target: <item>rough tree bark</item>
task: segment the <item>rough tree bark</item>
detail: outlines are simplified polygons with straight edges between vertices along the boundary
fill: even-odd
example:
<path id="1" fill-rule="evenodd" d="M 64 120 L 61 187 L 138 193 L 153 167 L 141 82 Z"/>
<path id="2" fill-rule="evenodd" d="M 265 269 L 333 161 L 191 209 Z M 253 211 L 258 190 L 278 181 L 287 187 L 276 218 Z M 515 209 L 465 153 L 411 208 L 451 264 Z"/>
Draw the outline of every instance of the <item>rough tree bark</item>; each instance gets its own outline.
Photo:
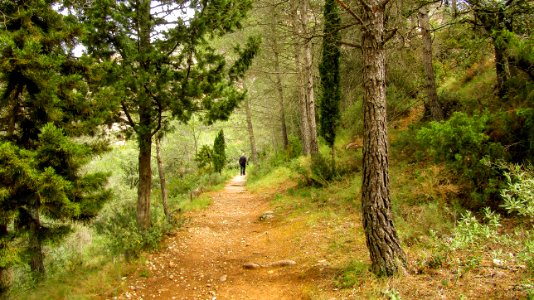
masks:
<path id="1" fill-rule="evenodd" d="M 406 267 L 406 256 L 402 249 L 393 223 L 389 185 L 388 141 L 385 82 L 385 43 L 384 38 L 385 8 L 389 0 L 361 0 L 362 8 L 360 14 L 356 14 L 343 0 L 335 0 L 338 4 L 352 16 L 360 25 L 362 33 L 362 51 L 364 64 L 363 73 L 363 80 L 364 92 L 363 99 L 364 121 L 362 202 L 363 225 L 366 237 L 366 241 L 370 254 L 372 271 L 379 276 L 384 275 L 391 276 Z"/>
<path id="2" fill-rule="evenodd" d="M 430 112 L 432 119 L 438 121 L 443 120 L 443 112 L 438 100 L 438 96 L 437 94 L 434 74 L 432 52 L 432 37 L 430 31 L 431 30 L 429 20 L 428 10 L 426 7 L 419 10 L 419 19 L 422 41 L 422 59 L 425 75 L 425 90 L 427 95 L 427 99 L 425 102 L 425 110 Z"/>
<path id="3" fill-rule="evenodd" d="M 149 228 L 151 219 L 150 214 L 151 180 L 152 180 L 151 167 L 152 134 L 151 129 L 151 105 L 148 95 L 146 95 L 145 87 L 142 85 L 137 87 L 139 91 L 140 106 L 139 107 L 139 124 L 137 130 L 139 146 L 139 155 L 138 159 L 139 165 L 139 180 L 138 191 L 137 214 L 137 223 L 140 228 L 145 229 Z M 139 14 L 138 24 L 139 32 L 139 53 L 149 53 L 150 45 L 150 0 L 140 1 L 138 6 Z M 140 61 L 141 67 L 148 72 L 149 64 L 147 57 L 142 57 Z"/>
<path id="4" fill-rule="evenodd" d="M 314 155 L 318 152 L 317 131 L 315 112 L 314 78 L 313 75 L 313 46 L 311 41 L 308 37 L 309 33 L 307 28 L 308 20 L 308 0 L 301 0 L 301 4 L 300 19 L 301 31 L 305 36 L 303 48 L 304 54 L 303 68 L 304 74 L 304 82 L 306 109 L 306 114 L 308 125 L 309 148 L 310 154 Z"/>
<path id="5" fill-rule="evenodd" d="M 288 140 L 286 120 L 285 113 L 285 104 L 283 86 L 281 76 L 281 72 L 279 60 L 279 51 L 277 42 L 275 37 L 273 40 L 273 49 L 276 78 L 275 82 L 277 90 L 280 109 L 280 122 L 282 138 L 284 149 L 287 150 L 289 145 L 289 140 Z"/>
<path id="6" fill-rule="evenodd" d="M 32 220 L 31 220 L 29 228 L 30 232 L 29 239 L 29 244 L 28 248 L 31 256 L 30 261 L 30 265 L 32 272 L 38 276 L 44 276 L 45 272 L 44 261 L 44 257 L 42 247 L 42 242 L 40 238 L 41 234 L 40 233 L 41 229 L 40 214 L 38 208 L 32 207 L 28 211 Z"/>
<path id="7" fill-rule="evenodd" d="M 284 149 L 287 150 L 289 145 L 289 140 L 288 140 L 286 120 L 285 111 L 285 100 L 281 74 L 280 61 L 280 46 L 278 42 L 278 38 L 277 27 L 278 18 L 277 14 L 275 10 L 275 6 L 273 4 L 272 13 L 271 32 L 272 36 L 271 43 L 272 48 L 274 57 L 275 85 L 277 90 L 280 109 L 280 122 L 283 145 Z"/>
<path id="8" fill-rule="evenodd" d="M 258 160 L 257 153 L 255 138 L 254 133 L 252 119 L 252 115 L 250 105 L 250 101 L 247 96 L 247 98 L 243 101 L 245 101 L 245 110 L 246 114 L 247 128 L 251 150 L 251 158 L 253 163 L 256 164 Z"/>
<path id="9" fill-rule="evenodd" d="M 168 191 L 166 185 L 166 180 L 164 168 L 163 163 L 161 156 L 161 138 L 157 137 L 156 138 L 155 140 L 156 144 L 156 155 L 159 175 L 160 183 L 161 194 L 162 198 L 162 202 L 164 213 L 168 222 L 172 221 L 171 220 L 171 217 L 168 206 Z"/>
<path id="10" fill-rule="evenodd" d="M 494 33 L 492 38 L 494 47 L 495 63 L 497 82 L 497 92 L 498 96 L 502 98 L 506 93 L 506 88 L 505 83 L 510 79 L 510 75 L 507 57 L 505 53 L 507 49 L 506 43 L 502 41 L 498 41 L 497 33 Z"/>
<path id="11" fill-rule="evenodd" d="M 363 174 L 362 197 L 363 224 L 365 232 L 367 245 L 372 263 L 372 271 L 379 276 L 384 275 L 390 276 L 396 273 L 406 265 L 406 259 L 399 240 L 393 223 L 389 185 L 388 162 L 388 140 L 387 125 L 385 79 L 384 18 L 385 6 L 388 0 L 362 0 L 362 41 L 362 49 L 364 65 L 363 79 L 364 91 L 364 127 L 363 150 Z"/>
<path id="12" fill-rule="evenodd" d="M 310 154 L 310 146 L 309 127 L 306 100 L 306 93 L 305 82 L 303 77 L 304 71 L 302 60 L 302 52 L 301 43 L 302 33 L 300 24 L 301 20 L 300 15 L 301 14 L 300 1 L 298 0 L 293 2 L 293 15 L 292 24 L 295 36 L 294 49 L 295 64 L 298 84 L 298 93 L 299 101 L 301 136 L 302 134 L 303 154 L 306 155 Z"/>
<path id="13" fill-rule="evenodd" d="M 145 229 L 149 228 L 151 219 L 150 214 L 151 180 L 152 182 L 151 163 L 151 153 L 152 136 L 150 132 L 148 132 L 139 136 L 139 155 L 138 159 L 139 167 L 138 195 L 137 212 L 137 223 L 140 228 Z"/>

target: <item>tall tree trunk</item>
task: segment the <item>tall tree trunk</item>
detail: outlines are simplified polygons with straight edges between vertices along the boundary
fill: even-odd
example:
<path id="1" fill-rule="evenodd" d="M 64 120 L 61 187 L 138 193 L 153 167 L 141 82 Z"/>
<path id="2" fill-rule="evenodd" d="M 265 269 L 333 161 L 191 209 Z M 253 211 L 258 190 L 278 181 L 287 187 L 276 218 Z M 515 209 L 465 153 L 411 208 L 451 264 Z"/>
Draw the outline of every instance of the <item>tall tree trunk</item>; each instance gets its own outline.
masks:
<path id="1" fill-rule="evenodd" d="M 425 75 L 425 88 L 427 96 L 427 101 L 425 101 L 425 110 L 430 111 L 432 118 L 437 121 L 443 120 L 443 113 L 439 103 L 436 88 L 433 65 L 432 50 L 432 39 L 430 31 L 430 26 L 428 12 L 428 8 L 422 8 L 419 12 L 419 18 L 422 40 L 422 59 Z"/>
<path id="2" fill-rule="evenodd" d="M 273 49 L 276 78 L 276 82 L 275 82 L 277 90 L 280 109 L 280 122 L 282 138 L 284 149 L 287 150 L 289 145 L 285 115 L 285 106 L 283 86 L 282 83 L 280 66 L 279 61 L 279 55 L 280 57 L 278 46 L 276 39 L 276 35 L 273 39 Z"/>
<path id="3" fill-rule="evenodd" d="M 510 77 L 507 58 L 505 53 L 506 51 L 506 42 L 498 40 L 498 33 L 494 33 L 492 39 L 494 47 L 495 57 L 495 63 L 497 82 L 497 92 L 498 96 L 502 98 L 506 93 L 506 89 L 505 84 Z"/>
<path id="4" fill-rule="evenodd" d="M 365 231 L 367 245 L 372 263 L 372 271 L 378 275 L 392 275 L 398 272 L 406 263 L 405 255 L 401 247 L 393 222 L 389 187 L 387 119 L 386 108 L 385 77 L 384 22 L 384 16 L 385 4 L 377 0 L 368 0 L 363 7 L 362 47 L 364 66 L 363 70 L 364 100 L 363 178 L 362 195 L 363 226 Z"/>
<path id="5" fill-rule="evenodd" d="M 298 93 L 299 103 L 301 135 L 302 135 L 303 152 L 304 156 L 310 154 L 310 144 L 308 116 L 307 110 L 306 89 L 304 78 L 304 69 L 302 59 L 302 28 L 300 24 L 301 20 L 300 15 L 302 12 L 300 5 L 300 0 L 294 1 L 292 25 L 295 32 L 295 41 L 294 46 L 295 54 L 294 52 L 296 70 L 298 85 Z"/>
<path id="6" fill-rule="evenodd" d="M 195 129 L 194 119 L 188 124 L 190 125 L 193 137 L 194 147 L 194 154 L 196 155 L 198 152 L 198 138 L 199 138 L 196 133 L 196 127 Z"/>
<path id="7" fill-rule="evenodd" d="M 250 101 L 247 96 L 245 100 L 245 107 L 246 115 L 247 127 L 249 138 L 250 145 L 251 149 L 251 158 L 254 164 L 257 164 L 257 160 L 258 160 L 254 133 L 253 128 L 252 120 L 252 116 L 250 106 Z"/>
<path id="8" fill-rule="evenodd" d="M 310 154 L 314 155 L 318 152 L 317 131 L 315 112 L 314 78 L 313 75 L 313 47 L 311 39 L 305 38 L 304 45 L 304 67 L 305 93 L 307 120 L 309 133 L 308 133 L 310 148 Z M 309 35 L 307 27 L 308 21 L 308 0 L 302 0 L 301 12 L 300 16 L 301 20 L 300 24 L 302 27 L 301 31 L 306 37 Z"/>
<path id="9" fill-rule="evenodd" d="M 30 267 L 34 275 L 36 275 L 38 278 L 44 275 L 45 271 L 44 262 L 44 257 L 42 248 L 41 231 L 40 215 L 39 211 L 37 207 L 31 207 L 29 213 L 31 217 L 29 229 L 29 244 L 28 248 L 31 256 L 30 261 Z"/>
<path id="10" fill-rule="evenodd" d="M 451 5 L 452 17 L 455 18 L 457 17 L 457 0 L 452 0 L 451 3 Z"/>
<path id="11" fill-rule="evenodd" d="M 162 202 L 164 213 L 168 222 L 170 222 L 171 221 L 171 217 L 168 206 L 168 191 L 166 185 L 166 181 L 164 168 L 163 163 L 161 156 L 161 139 L 157 137 L 156 138 L 155 140 L 156 144 L 156 154 L 159 176 L 160 182 L 160 186 L 162 198 Z"/>
<path id="12" fill-rule="evenodd" d="M 279 104 L 280 108 L 280 123 L 283 145 L 284 149 L 287 150 L 289 146 L 289 142 L 288 138 L 285 111 L 285 102 L 284 91 L 282 81 L 281 71 L 280 64 L 280 46 L 278 42 L 279 37 L 277 27 L 278 19 L 278 15 L 276 11 L 276 6 L 274 5 L 272 6 L 271 15 L 272 19 L 270 24 L 271 28 L 271 44 L 273 52 L 274 58 L 275 84 L 278 95 Z"/>
<path id="13" fill-rule="evenodd" d="M 139 134 L 139 155 L 138 159 L 139 167 L 139 181 L 138 192 L 137 215 L 137 222 L 139 227 L 143 229 L 149 228 L 151 220 L 150 213 L 151 189 L 152 178 L 151 167 L 151 152 L 152 136 L 150 132 L 147 133 Z"/>
<path id="14" fill-rule="evenodd" d="M 139 125 L 137 130 L 139 145 L 139 182 L 138 191 L 137 218 L 138 226 L 143 229 L 149 228 L 151 220 L 150 213 L 151 189 L 151 183 L 152 179 L 151 168 L 152 133 L 151 102 L 146 90 L 144 82 L 140 82 L 138 87 L 139 107 Z M 150 67 L 149 63 L 150 43 L 150 0 L 142 0 L 138 2 L 137 10 L 138 16 L 139 43 L 140 65 L 148 74 Z"/>

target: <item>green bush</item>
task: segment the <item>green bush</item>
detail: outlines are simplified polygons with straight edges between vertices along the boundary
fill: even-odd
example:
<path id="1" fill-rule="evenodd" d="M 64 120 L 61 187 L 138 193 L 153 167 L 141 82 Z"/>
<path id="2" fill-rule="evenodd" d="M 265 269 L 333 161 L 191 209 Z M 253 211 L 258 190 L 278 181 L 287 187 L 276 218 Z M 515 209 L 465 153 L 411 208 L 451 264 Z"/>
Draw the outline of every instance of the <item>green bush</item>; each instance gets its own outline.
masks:
<path id="1" fill-rule="evenodd" d="M 311 172 L 311 176 L 310 180 L 313 185 L 322 186 L 326 186 L 334 177 L 334 171 L 332 168 L 332 161 L 327 161 L 320 153 L 316 153 L 318 154 L 312 155 Z"/>
<path id="2" fill-rule="evenodd" d="M 209 172 L 213 167 L 213 152 L 212 148 L 207 145 L 203 145 L 200 150 L 196 155 L 194 160 L 197 162 L 197 165 L 199 169 L 207 169 Z"/>
<path id="3" fill-rule="evenodd" d="M 464 203 L 467 207 L 479 209 L 489 205 L 495 208 L 500 200 L 499 192 L 503 182 L 502 171 L 493 162 L 506 158 L 504 148 L 500 143 L 491 141 L 489 136 L 485 133 L 491 116 L 486 112 L 481 115 L 470 116 L 464 113 L 455 112 L 450 119 L 444 122 L 433 122 L 418 131 L 416 138 L 420 148 L 437 162 L 445 162 L 450 169 L 454 171 L 456 175 L 462 178 L 468 189 L 472 191 L 469 203 Z"/>

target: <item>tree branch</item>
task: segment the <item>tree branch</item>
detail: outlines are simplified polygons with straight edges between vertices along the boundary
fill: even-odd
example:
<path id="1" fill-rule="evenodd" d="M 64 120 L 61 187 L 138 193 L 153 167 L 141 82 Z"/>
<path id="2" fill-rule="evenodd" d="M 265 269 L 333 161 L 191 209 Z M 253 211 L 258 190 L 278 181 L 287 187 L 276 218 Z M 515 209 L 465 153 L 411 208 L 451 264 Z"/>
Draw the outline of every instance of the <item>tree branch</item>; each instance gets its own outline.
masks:
<path id="1" fill-rule="evenodd" d="M 362 48 L 360 44 L 357 44 L 343 41 L 339 41 L 338 44 L 340 45 L 349 46 L 349 47 L 361 49 Z"/>
<path id="2" fill-rule="evenodd" d="M 399 29 L 396 28 L 386 31 L 386 36 L 384 38 L 384 44 L 388 42 L 388 41 L 394 37 L 398 30 Z"/>
<path id="3" fill-rule="evenodd" d="M 121 106 L 124 112 L 125 113 L 129 124 L 136 133 L 138 133 L 136 128 L 136 124 L 131 117 L 125 104 L 124 101 L 121 101 Z"/>
<path id="4" fill-rule="evenodd" d="M 360 25 L 364 26 L 363 20 L 355 13 L 354 12 L 346 3 L 341 0 L 335 0 L 340 6 L 356 19 Z"/>
<path id="5" fill-rule="evenodd" d="M 150 91 L 150 90 L 145 84 L 144 88 L 145 90 L 155 102 L 158 108 L 158 121 L 157 126 L 151 134 L 151 136 L 153 136 L 161 129 L 162 125 L 163 106 L 159 98 Z"/>

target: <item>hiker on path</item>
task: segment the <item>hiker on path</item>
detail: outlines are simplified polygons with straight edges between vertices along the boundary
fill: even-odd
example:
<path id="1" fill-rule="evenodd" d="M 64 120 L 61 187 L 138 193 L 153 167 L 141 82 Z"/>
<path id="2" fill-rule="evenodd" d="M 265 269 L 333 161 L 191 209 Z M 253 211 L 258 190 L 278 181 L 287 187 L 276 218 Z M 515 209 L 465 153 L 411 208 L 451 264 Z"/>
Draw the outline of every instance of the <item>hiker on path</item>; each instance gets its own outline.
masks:
<path id="1" fill-rule="evenodd" d="M 240 171 L 240 175 L 243 176 L 245 175 L 245 171 L 247 163 L 247 159 L 243 153 L 239 159 Z"/>

